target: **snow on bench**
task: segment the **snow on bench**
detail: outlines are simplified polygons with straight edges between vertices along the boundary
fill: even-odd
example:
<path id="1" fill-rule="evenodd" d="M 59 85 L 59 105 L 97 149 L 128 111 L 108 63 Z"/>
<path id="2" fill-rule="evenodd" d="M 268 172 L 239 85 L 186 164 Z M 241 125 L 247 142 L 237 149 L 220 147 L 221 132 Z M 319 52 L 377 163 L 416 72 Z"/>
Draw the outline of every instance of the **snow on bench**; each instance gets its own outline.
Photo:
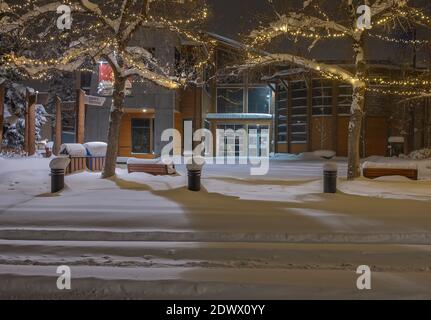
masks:
<path id="1" fill-rule="evenodd" d="M 128 173 L 139 172 L 147 173 L 153 175 L 171 175 L 176 174 L 175 166 L 173 163 L 169 164 L 165 164 L 164 162 L 159 159 L 144 159 L 130 158 L 127 162 Z"/>
<path id="2" fill-rule="evenodd" d="M 363 176 L 367 178 L 374 179 L 381 177 L 388 176 L 403 176 L 413 180 L 418 180 L 418 165 L 413 162 L 405 161 L 403 162 L 369 162 L 365 162 L 362 167 L 363 169 Z"/>

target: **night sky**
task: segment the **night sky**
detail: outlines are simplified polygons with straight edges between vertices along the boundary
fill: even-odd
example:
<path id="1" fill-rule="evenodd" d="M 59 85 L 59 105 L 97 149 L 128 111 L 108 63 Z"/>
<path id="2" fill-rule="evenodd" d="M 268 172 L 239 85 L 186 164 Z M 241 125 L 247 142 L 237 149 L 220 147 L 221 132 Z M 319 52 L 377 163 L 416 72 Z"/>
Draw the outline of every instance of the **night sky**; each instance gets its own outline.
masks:
<path id="1" fill-rule="evenodd" d="M 239 40 L 257 26 L 258 21 L 262 20 L 263 16 L 275 18 L 274 12 L 268 4 L 268 0 L 208 0 L 212 10 L 212 15 L 208 27 L 209 30 L 234 39 Z M 327 41 L 324 41 L 319 44 L 310 52 L 308 50 L 309 43 L 303 41 L 295 44 L 285 39 L 281 39 L 274 44 L 271 51 L 284 51 L 303 55 L 323 60 L 348 60 L 352 58 L 351 45 L 344 40 L 333 40 L 329 47 Z M 382 43 L 382 41 L 369 41 L 367 53 L 368 59 L 379 60 L 390 60 L 400 62 L 406 62 L 413 58 L 413 50 L 411 47 L 396 45 L 389 43 Z M 411 0 L 409 5 L 419 8 L 424 9 L 431 15 L 431 0 Z M 418 54 L 418 62 L 423 65 L 427 64 L 430 58 L 430 54 L 426 52 L 422 52 Z M 428 31 L 418 30 L 418 39 L 431 39 L 431 35 Z M 287 5 L 297 5 L 301 6 L 302 0 L 284 0 Z M 339 0 L 329 0 L 335 4 L 339 3 Z"/>

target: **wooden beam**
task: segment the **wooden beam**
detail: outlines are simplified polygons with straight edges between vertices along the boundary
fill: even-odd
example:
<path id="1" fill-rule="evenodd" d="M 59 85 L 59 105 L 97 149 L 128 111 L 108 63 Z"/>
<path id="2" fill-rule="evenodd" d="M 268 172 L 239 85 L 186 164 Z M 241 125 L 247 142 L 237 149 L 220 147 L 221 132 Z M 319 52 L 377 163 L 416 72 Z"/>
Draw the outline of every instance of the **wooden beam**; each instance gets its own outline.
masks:
<path id="1" fill-rule="evenodd" d="M 292 94 L 292 84 L 290 79 L 286 85 L 284 81 L 283 80 L 283 85 L 285 85 L 287 92 L 287 104 L 286 121 L 287 129 L 286 127 L 287 139 L 287 148 L 288 153 L 292 153 L 292 116 L 293 112 L 292 105 L 293 107 Z"/>
<path id="2" fill-rule="evenodd" d="M 334 80 L 332 82 L 332 144 L 333 150 L 337 151 L 338 149 L 338 138 L 337 140 L 338 132 L 338 105 L 339 89 L 339 85 L 338 81 Z"/>
<path id="3" fill-rule="evenodd" d="M 62 102 L 61 100 L 57 95 L 56 100 L 56 107 L 55 128 L 55 132 L 54 149 L 53 151 L 55 155 L 58 155 L 60 151 L 60 147 L 62 143 Z"/>
<path id="4" fill-rule="evenodd" d="M 80 143 L 83 144 L 85 139 L 85 114 L 86 110 L 85 101 L 85 93 L 82 89 L 78 89 L 77 92 L 76 108 L 76 112 L 75 139 L 76 143 Z"/>
<path id="5" fill-rule="evenodd" d="M 31 156 L 35 154 L 36 148 L 35 150 L 36 140 L 35 142 L 36 136 L 36 127 L 35 129 L 36 121 L 36 109 L 35 111 L 36 103 L 36 95 L 32 94 L 28 92 L 26 119 L 29 122 L 26 122 L 25 127 L 26 125 L 27 140 L 26 144 L 27 148 L 27 152 L 29 156 Z"/>
<path id="6" fill-rule="evenodd" d="M 307 122 L 306 126 L 307 130 L 306 132 L 307 138 L 307 149 L 308 151 L 312 151 L 312 108 L 313 88 L 312 75 L 310 75 L 310 76 L 306 78 L 307 90 Z"/>
<path id="7" fill-rule="evenodd" d="M 27 89 L 26 94 L 26 102 L 24 116 L 25 125 L 24 130 L 24 143 L 23 148 L 25 153 L 26 152 L 28 155 L 29 147 L 29 142 L 28 144 L 29 138 L 29 114 L 29 107 L 30 94 Z"/>
<path id="8" fill-rule="evenodd" d="M 4 104 L 5 92 L 5 88 L 1 83 L 0 86 L 0 151 L 2 150 L 3 132 L 4 114 Z"/>

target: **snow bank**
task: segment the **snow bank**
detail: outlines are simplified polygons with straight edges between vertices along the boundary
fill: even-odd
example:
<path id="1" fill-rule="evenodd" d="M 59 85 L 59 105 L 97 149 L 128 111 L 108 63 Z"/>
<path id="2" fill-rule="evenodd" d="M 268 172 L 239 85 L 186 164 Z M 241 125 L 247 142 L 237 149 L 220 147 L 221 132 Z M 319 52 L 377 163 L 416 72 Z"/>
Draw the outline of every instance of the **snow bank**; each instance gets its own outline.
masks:
<path id="1" fill-rule="evenodd" d="M 394 165 L 390 168 L 405 168 L 402 164 L 406 163 L 406 166 L 411 166 L 411 167 L 415 166 L 414 169 L 418 169 L 419 177 L 420 180 L 431 179 L 431 160 L 409 160 L 406 158 L 391 157 L 391 158 L 379 156 L 373 156 L 366 159 L 367 162 L 377 163 L 379 168 L 384 167 L 388 163 Z"/>
<path id="2" fill-rule="evenodd" d="M 336 152 L 335 151 L 327 150 L 316 150 L 318 151 L 310 152 L 305 152 L 298 154 L 275 154 L 274 158 L 280 160 L 317 160 L 326 159 L 326 160 L 334 158 L 336 156 Z"/>
<path id="3" fill-rule="evenodd" d="M 336 152 L 335 151 L 327 150 L 318 150 L 313 152 L 313 155 L 320 158 L 331 159 L 335 157 L 336 156 Z"/>
<path id="4" fill-rule="evenodd" d="M 431 149 L 429 148 L 426 149 L 418 150 L 412 152 L 408 157 L 409 158 L 415 160 L 419 160 L 430 159 L 431 157 Z"/>
<path id="5" fill-rule="evenodd" d="M 60 154 L 65 155 L 69 155 L 77 157 L 83 157 L 87 155 L 86 148 L 81 144 L 62 144 L 60 148 Z"/>
<path id="6" fill-rule="evenodd" d="M 107 143 L 103 142 L 87 142 L 89 143 L 85 143 L 84 146 L 88 152 L 88 155 L 96 157 L 104 157 L 106 156 L 107 148 Z"/>

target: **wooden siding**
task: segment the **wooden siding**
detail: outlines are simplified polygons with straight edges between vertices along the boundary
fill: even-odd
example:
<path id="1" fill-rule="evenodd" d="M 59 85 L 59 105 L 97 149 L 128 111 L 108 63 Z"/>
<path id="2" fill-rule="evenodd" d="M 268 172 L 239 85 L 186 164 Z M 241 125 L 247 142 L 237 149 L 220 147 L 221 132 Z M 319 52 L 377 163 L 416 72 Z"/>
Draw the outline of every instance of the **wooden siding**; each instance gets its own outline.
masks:
<path id="1" fill-rule="evenodd" d="M 343 116 L 339 116 L 337 120 L 337 156 L 339 156 L 344 157 L 348 155 L 348 133 L 349 117 Z"/>
<path id="2" fill-rule="evenodd" d="M 335 150 L 335 145 L 333 137 L 333 118 L 329 116 L 323 117 L 319 117 L 313 116 L 311 119 L 311 150 Z"/>
<path id="3" fill-rule="evenodd" d="M 382 156 L 387 156 L 388 134 L 388 126 L 387 119 L 383 117 L 367 117 L 365 123 L 365 156 L 377 155 Z"/>

